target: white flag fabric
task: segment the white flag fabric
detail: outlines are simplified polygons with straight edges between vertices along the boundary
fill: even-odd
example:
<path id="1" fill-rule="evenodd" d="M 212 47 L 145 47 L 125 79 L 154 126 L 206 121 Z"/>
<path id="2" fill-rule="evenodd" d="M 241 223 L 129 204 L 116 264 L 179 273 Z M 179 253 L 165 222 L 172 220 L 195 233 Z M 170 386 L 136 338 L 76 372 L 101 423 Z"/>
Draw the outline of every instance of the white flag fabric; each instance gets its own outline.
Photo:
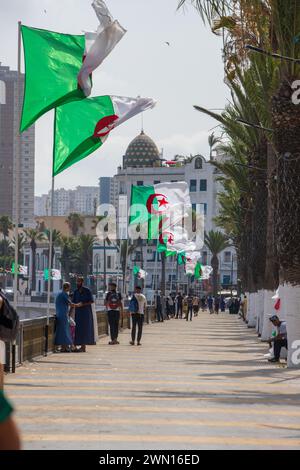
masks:
<path id="1" fill-rule="evenodd" d="M 142 269 L 140 269 L 138 274 L 138 278 L 141 279 L 145 279 L 148 273 L 144 270 Z"/>
<path id="2" fill-rule="evenodd" d="M 210 266 L 202 266 L 201 275 L 201 280 L 207 280 L 209 279 L 211 274 L 213 270 L 214 269 Z"/>
<path id="3" fill-rule="evenodd" d="M 186 274 L 189 274 L 194 275 L 196 266 L 201 257 L 201 253 L 197 251 L 193 251 L 195 252 L 186 252 Z"/>
<path id="4" fill-rule="evenodd" d="M 19 265 L 19 266 L 18 270 L 19 274 L 26 276 L 28 275 L 28 268 L 27 266 Z"/>
<path id="5" fill-rule="evenodd" d="M 177 182 L 168 182 L 156 184 L 154 186 L 154 190 L 160 207 L 164 207 L 166 211 L 161 214 L 164 219 L 163 225 L 163 229 L 169 227 L 174 227 L 182 222 L 183 217 L 187 217 L 192 206 L 191 205 L 190 194 L 188 184 L 184 181 Z"/>
<path id="6" fill-rule="evenodd" d="M 104 142 L 111 130 L 117 127 L 129 119 L 136 115 L 154 107 L 156 105 L 156 101 L 151 98 L 146 98 L 138 97 L 134 98 L 130 97 L 114 96 L 109 96 L 114 112 L 114 116 L 105 117 L 99 121 L 95 129 L 94 137 L 99 137 Z"/>
<path id="7" fill-rule="evenodd" d="M 91 73 L 99 67 L 105 59 L 112 51 L 127 31 L 121 26 L 117 20 L 114 20 L 105 3 L 103 0 L 94 0 L 92 5 L 95 11 L 100 23 L 99 27 L 96 33 L 89 32 L 85 33 L 86 39 L 86 53 L 83 64 L 78 76 L 78 82 L 86 97 L 90 96 L 92 88 L 90 77 Z"/>
<path id="8" fill-rule="evenodd" d="M 182 226 L 183 225 L 179 224 L 173 227 L 168 230 L 163 231 L 162 236 L 164 242 L 165 242 L 167 252 L 181 253 L 192 252 L 196 250 L 196 245 L 194 241 L 190 240 L 188 233 Z"/>
<path id="9" fill-rule="evenodd" d="M 51 279 L 54 280 L 61 280 L 61 272 L 59 270 L 53 269 L 51 271 Z"/>

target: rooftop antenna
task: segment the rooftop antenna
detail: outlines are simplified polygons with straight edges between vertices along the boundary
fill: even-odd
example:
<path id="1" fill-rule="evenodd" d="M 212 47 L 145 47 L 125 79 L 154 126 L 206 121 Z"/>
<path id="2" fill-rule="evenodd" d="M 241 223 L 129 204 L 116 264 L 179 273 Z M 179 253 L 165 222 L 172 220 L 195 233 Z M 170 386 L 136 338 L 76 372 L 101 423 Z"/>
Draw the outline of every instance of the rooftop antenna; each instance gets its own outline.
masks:
<path id="1" fill-rule="evenodd" d="M 144 133 L 144 113 L 141 113 L 141 133 Z"/>

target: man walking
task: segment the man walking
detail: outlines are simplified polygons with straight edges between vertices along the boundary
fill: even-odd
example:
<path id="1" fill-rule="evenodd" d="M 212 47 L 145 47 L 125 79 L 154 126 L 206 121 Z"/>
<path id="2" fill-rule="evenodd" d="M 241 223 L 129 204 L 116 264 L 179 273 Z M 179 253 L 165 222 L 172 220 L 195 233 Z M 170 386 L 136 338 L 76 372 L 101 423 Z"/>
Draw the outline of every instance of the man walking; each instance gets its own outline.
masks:
<path id="1" fill-rule="evenodd" d="M 180 291 L 176 297 L 176 319 L 180 318 L 180 319 L 182 318 L 183 310 L 183 297 L 181 293 Z"/>
<path id="2" fill-rule="evenodd" d="M 193 317 L 193 297 L 190 292 L 186 299 L 188 310 L 187 309 L 186 321 L 188 321 L 190 316 L 190 321 L 192 321 Z"/>
<path id="3" fill-rule="evenodd" d="M 110 331 L 111 340 L 108 345 L 115 345 L 119 344 L 118 339 L 119 330 L 120 312 L 123 316 L 123 309 L 122 298 L 121 294 L 117 291 L 117 287 L 116 283 L 112 282 L 109 285 L 109 289 L 105 299 L 105 304 L 107 312 Z"/>
<path id="4" fill-rule="evenodd" d="M 131 303 L 132 306 L 136 303 L 136 306 L 132 307 L 130 305 L 130 310 L 132 321 L 131 341 L 130 343 L 133 347 L 135 344 L 137 327 L 138 327 L 137 340 L 137 345 L 141 347 L 141 342 L 143 327 L 145 310 L 147 303 L 146 297 L 142 293 L 142 287 L 136 286 Z M 135 298 L 137 302 L 133 302 Z"/>
<path id="5" fill-rule="evenodd" d="M 156 293 L 155 300 L 155 304 L 157 320 L 159 322 L 163 322 L 162 306 L 161 297 L 158 291 Z"/>

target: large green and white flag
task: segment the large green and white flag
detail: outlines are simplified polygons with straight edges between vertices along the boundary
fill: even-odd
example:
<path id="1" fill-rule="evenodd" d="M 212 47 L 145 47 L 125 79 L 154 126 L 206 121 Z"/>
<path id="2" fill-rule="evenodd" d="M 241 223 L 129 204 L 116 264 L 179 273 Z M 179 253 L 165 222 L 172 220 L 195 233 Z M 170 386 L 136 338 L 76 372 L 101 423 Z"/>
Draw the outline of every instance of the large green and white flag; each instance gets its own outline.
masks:
<path id="1" fill-rule="evenodd" d="M 53 163 L 53 177 L 72 165 L 81 160 L 102 146 L 112 129 L 113 129 L 137 114 L 145 111 L 155 106 L 156 102 L 150 98 L 133 98 L 114 96 L 102 96 L 78 101 L 74 101 L 56 109 L 55 124 L 54 150 Z"/>
<path id="2" fill-rule="evenodd" d="M 88 33 L 81 35 L 74 35 L 66 34 L 28 27 L 23 25 L 21 29 L 23 42 L 25 63 L 25 85 L 22 116 L 20 126 L 21 133 L 29 127 L 41 116 L 52 109 L 75 100 L 82 100 L 91 93 L 92 85 L 91 74 L 99 66 L 120 40 L 126 32 L 117 21 L 113 20 L 103 0 L 94 0 L 93 7 L 100 21 L 100 25 L 97 33 Z"/>
<path id="3" fill-rule="evenodd" d="M 188 216 L 191 205 L 189 190 L 187 183 L 184 181 L 179 182 L 168 182 L 156 184 L 152 186 L 132 186 L 131 197 L 130 217 L 129 222 L 130 226 L 148 225 L 148 239 L 160 239 L 160 243 L 164 243 L 163 239 L 167 234 L 168 230 L 181 224 L 184 217 Z"/>

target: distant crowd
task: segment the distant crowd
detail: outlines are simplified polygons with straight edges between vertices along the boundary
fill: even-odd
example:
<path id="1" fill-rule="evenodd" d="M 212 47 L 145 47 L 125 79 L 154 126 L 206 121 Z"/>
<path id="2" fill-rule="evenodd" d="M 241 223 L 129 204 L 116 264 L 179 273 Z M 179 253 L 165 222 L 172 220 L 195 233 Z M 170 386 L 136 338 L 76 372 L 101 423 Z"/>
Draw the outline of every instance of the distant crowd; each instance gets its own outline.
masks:
<path id="1" fill-rule="evenodd" d="M 242 306 L 241 298 L 237 298 L 233 297 L 227 298 L 223 296 L 204 296 L 200 297 L 192 294 L 184 295 L 180 292 L 178 294 L 170 293 L 165 297 L 164 304 L 160 293 L 156 291 L 155 301 L 155 305 L 157 321 L 161 322 L 171 318 L 180 319 L 184 319 L 192 322 L 193 316 L 197 316 L 200 310 L 204 311 L 209 310 L 210 314 L 218 314 L 221 312 L 225 312 L 227 308 L 230 314 L 238 314 Z"/>

